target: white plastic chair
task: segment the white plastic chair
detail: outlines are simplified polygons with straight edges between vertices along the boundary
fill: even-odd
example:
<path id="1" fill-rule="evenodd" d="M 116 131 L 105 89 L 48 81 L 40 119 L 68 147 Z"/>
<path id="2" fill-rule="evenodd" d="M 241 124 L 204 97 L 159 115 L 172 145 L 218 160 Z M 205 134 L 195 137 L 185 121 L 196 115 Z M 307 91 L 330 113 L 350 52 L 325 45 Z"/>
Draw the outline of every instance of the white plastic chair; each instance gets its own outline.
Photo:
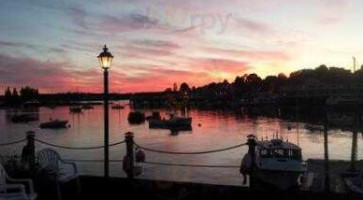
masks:
<path id="1" fill-rule="evenodd" d="M 37 194 L 34 191 L 33 183 L 32 180 L 28 179 L 14 179 L 8 176 L 5 170 L 1 164 L 0 165 L 0 199 L 9 200 L 34 200 L 37 198 Z M 28 192 L 26 191 L 25 184 L 28 185 Z"/>
<path id="2" fill-rule="evenodd" d="M 54 150 L 49 148 L 44 148 L 46 149 L 43 149 L 37 153 L 37 162 L 40 166 L 43 169 L 54 179 L 56 183 L 57 195 L 58 199 L 61 200 L 61 192 L 60 183 L 65 183 L 74 180 L 77 182 L 77 190 L 79 194 L 81 192 L 81 188 L 79 176 L 76 164 L 72 162 L 68 162 L 63 160 L 62 159 L 58 153 Z"/>

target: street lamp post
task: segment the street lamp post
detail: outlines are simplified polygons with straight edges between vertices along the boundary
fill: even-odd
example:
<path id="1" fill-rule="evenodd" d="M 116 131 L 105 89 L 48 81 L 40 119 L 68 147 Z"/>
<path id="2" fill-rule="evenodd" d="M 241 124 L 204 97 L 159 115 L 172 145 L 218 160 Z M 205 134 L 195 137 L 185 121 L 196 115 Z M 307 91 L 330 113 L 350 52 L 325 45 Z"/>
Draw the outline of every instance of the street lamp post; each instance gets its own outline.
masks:
<path id="1" fill-rule="evenodd" d="M 99 62 L 100 66 L 104 71 L 104 123 L 104 175 L 106 179 L 109 178 L 109 126 L 109 112 L 108 114 L 109 109 L 109 105 L 108 79 L 108 71 L 112 64 L 113 57 L 111 53 L 107 51 L 109 50 L 108 49 L 106 45 L 104 45 L 103 52 L 100 53 L 98 57 Z"/>

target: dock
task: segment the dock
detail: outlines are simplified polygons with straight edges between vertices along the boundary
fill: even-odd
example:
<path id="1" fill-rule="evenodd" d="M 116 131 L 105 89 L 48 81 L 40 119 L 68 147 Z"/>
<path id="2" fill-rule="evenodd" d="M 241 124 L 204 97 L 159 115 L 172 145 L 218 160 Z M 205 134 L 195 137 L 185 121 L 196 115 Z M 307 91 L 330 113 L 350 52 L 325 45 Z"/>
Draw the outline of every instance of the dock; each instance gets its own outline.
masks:
<path id="1" fill-rule="evenodd" d="M 334 193 L 347 194 L 350 192 L 345 183 L 344 178 L 350 176 L 351 176 L 360 171 L 363 172 L 363 160 L 357 161 L 355 165 L 357 170 L 355 173 L 350 170 L 351 166 L 351 162 L 347 161 L 339 160 L 331 160 L 327 163 L 328 171 L 326 169 L 326 164 L 325 160 L 317 159 L 309 159 L 306 161 L 307 165 L 307 169 L 305 175 L 305 180 L 303 184 L 301 189 L 305 191 L 320 192 L 327 190 L 327 189 Z"/>
<path id="2" fill-rule="evenodd" d="M 205 184 L 195 183 L 178 182 L 138 179 L 131 180 L 124 178 L 110 178 L 107 180 L 102 177 L 88 176 L 81 176 L 82 193 L 77 195 L 73 183 L 68 183 L 62 186 L 62 200 L 75 199 L 80 200 L 103 199 L 136 199 L 159 200 L 199 200 L 204 199 L 213 200 L 222 199 L 220 200 L 239 199 L 257 199 L 266 198 L 270 200 L 292 200 L 325 199 L 329 200 L 340 199 L 348 200 L 350 199 L 357 200 L 363 197 L 352 194 L 345 194 L 329 192 L 295 191 L 278 191 L 270 190 L 262 192 L 258 190 L 253 191 L 246 187 Z M 56 199 L 53 184 L 48 184 L 40 189 L 38 200 Z"/>

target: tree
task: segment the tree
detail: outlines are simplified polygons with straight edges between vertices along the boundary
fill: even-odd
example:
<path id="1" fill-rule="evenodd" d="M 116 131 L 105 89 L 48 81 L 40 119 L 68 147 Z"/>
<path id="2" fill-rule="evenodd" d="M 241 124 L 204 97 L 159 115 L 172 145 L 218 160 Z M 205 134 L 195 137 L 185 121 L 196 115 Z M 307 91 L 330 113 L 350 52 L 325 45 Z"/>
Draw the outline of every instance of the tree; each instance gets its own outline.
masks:
<path id="1" fill-rule="evenodd" d="M 254 74 L 249 74 L 246 79 L 246 83 L 250 91 L 253 90 L 258 90 L 260 88 L 262 81 L 262 80 L 257 74 L 253 73 Z"/>
<path id="2" fill-rule="evenodd" d="M 30 87 L 29 86 L 25 86 L 27 87 L 21 88 L 20 93 L 22 101 L 28 101 L 37 99 L 39 94 L 38 90 Z"/>
<path id="3" fill-rule="evenodd" d="M 245 78 L 243 77 L 237 76 L 232 84 L 233 94 L 234 92 L 235 97 L 239 97 L 246 91 L 246 87 Z"/>
<path id="4" fill-rule="evenodd" d="M 19 99 L 19 95 L 16 88 L 13 88 L 12 97 L 12 104 L 18 104 L 20 102 Z"/>
<path id="5" fill-rule="evenodd" d="M 13 88 L 12 97 L 17 98 L 19 97 L 19 95 L 16 88 Z"/>
<path id="6" fill-rule="evenodd" d="M 7 89 L 5 91 L 4 96 L 5 104 L 10 104 L 12 100 L 12 94 L 10 88 L 11 87 L 7 87 Z"/>
<path id="7" fill-rule="evenodd" d="M 174 83 L 173 86 L 173 90 L 174 92 L 178 91 L 178 88 L 177 83 Z"/>
<path id="8" fill-rule="evenodd" d="M 180 85 L 179 92 L 181 92 L 183 94 L 189 94 L 191 90 L 188 84 L 184 82 Z"/>

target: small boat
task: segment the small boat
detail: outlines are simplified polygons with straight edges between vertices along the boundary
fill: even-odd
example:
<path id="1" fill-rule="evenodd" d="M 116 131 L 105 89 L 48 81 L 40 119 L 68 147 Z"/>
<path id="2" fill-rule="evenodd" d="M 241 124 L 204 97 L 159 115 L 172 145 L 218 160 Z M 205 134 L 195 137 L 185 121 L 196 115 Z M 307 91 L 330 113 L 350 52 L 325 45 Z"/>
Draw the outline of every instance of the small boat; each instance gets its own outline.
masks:
<path id="1" fill-rule="evenodd" d="M 185 117 L 175 116 L 174 114 L 170 114 L 170 118 L 169 119 L 153 118 L 149 119 L 149 128 L 153 128 L 170 129 L 177 129 L 181 128 L 185 127 L 185 130 L 190 130 L 191 128 L 192 118 L 190 117 Z M 183 129 L 179 129 L 181 130 Z"/>
<path id="2" fill-rule="evenodd" d="M 93 109 L 94 107 L 93 106 L 88 104 L 84 104 L 83 106 L 82 104 L 82 109 L 89 110 L 89 109 Z"/>
<path id="3" fill-rule="evenodd" d="M 303 162 L 302 155 L 300 147 L 294 144 L 287 141 L 286 142 L 279 138 L 268 140 L 264 140 L 260 141 L 253 135 L 249 135 L 249 140 L 251 140 L 256 144 L 254 153 L 255 157 L 254 164 L 256 172 L 255 177 L 256 179 L 273 187 L 282 190 L 286 190 L 298 186 L 299 180 L 302 176 L 305 170 L 305 166 Z M 240 171 L 244 175 L 251 173 L 251 168 L 253 160 L 252 155 L 253 150 L 250 148 L 243 158 Z"/>
<path id="4" fill-rule="evenodd" d="M 324 131 L 324 126 L 320 125 L 317 125 L 307 124 L 305 125 L 305 129 L 309 130 L 311 132 L 320 131 Z"/>
<path id="5" fill-rule="evenodd" d="M 20 114 L 22 115 L 13 116 L 11 119 L 12 122 L 15 123 L 25 123 L 33 121 L 37 121 L 39 119 L 28 114 Z"/>
<path id="6" fill-rule="evenodd" d="M 160 112 L 156 111 L 152 112 L 152 115 L 148 116 L 145 117 L 146 120 L 155 119 L 159 119 L 160 120 L 161 119 Z"/>
<path id="7" fill-rule="evenodd" d="M 137 111 L 133 112 L 130 112 L 128 116 L 128 122 L 131 124 L 140 124 L 144 122 L 145 120 L 145 114 L 141 112 Z"/>
<path id="8" fill-rule="evenodd" d="M 120 104 L 116 104 L 112 106 L 112 109 L 124 109 L 124 106 Z"/>
<path id="9" fill-rule="evenodd" d="M 40 128 L 50 128 L 54 129 L 61 128 L 66 128 L 67 126 L 68 121 L 64 120 L 60 120 L 56 119 L 57 120 L 50 120 L 49 122 L 45 122 L 40 124 Z"/>
<path id="10" fill-rule="evenodd" d="M 69 108 L 71 113 L 81 113 L 82 111 L 82 107 L 78 105 L 72 105 L 74 106 L 70 106 L 70 108 Z"/>

